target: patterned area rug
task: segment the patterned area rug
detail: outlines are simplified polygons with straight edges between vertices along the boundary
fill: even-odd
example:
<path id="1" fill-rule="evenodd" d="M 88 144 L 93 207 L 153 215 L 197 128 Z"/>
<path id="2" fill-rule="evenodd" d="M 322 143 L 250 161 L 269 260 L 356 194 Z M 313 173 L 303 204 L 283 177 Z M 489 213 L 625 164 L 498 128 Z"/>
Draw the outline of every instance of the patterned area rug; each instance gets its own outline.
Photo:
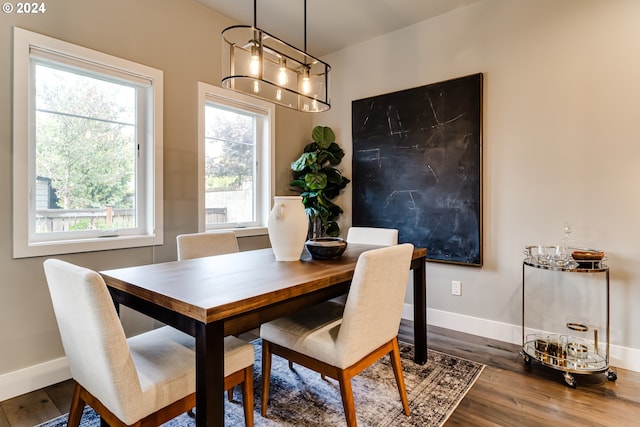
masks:
<path id="1" fill-rule="evenodd" d="M 442 426 L 482 372 L 484 365 L 432 350 L 428 351 L 428 362 L 423 366 L 413 363 L 413 346 L 400 343 L 403 368 L 411 413 L 409 417 L 404 415 L 388 356 L 382 359 L 352 380 L 358 424 L 364 426 Z M 259 340 L 253 343 L 256 349 L 256 361 L 254 373 L 255 409 L 255 426 L 297 426 L 320 427 L 345 425 L 345 421 L 338 383 L 328 377 L 325 381 L 316 373 L 298 365 L 291 371 L 286 360 L 273 356 L 270 401 L 266 418 L 260 417 L 261 375 L 261 359 L 260 344 Z M 244 426 L 240 389 L 236 386 L 234 402 L 225 401 L 225 426 Z M 80 427 L 99 427 L 99 417 L 87 406 Z M 165 427 L 195 426 L 195 421 L 185 414 L 165 424 Z M 64 415 L 40 425 L 40 427 L 65 427 L 67 415 Z"/>

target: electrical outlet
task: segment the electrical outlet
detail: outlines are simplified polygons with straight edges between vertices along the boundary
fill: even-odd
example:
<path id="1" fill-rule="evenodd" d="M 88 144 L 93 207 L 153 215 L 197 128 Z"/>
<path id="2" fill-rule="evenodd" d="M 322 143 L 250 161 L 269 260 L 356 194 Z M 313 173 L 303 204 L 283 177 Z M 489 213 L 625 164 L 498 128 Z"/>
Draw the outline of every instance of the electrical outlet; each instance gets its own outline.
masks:
<path id="1" fill-rule="evenodd" d="M 452 281 L 452 290 L 451 288 L 452 295 L 462 296 L 461 295 L 461 281 L 454 281 L 456 280 Z"/>

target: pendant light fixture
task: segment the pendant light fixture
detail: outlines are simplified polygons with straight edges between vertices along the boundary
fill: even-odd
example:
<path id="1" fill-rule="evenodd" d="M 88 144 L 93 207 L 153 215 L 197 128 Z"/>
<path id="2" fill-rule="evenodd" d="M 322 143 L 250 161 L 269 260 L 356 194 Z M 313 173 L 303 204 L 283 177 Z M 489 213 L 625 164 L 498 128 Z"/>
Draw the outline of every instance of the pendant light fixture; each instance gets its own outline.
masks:
<path id="1" fill-rule="evenodd" d="M 267 100 L 286 107 L 306 112 L 320 112 L 329 110 L 328 85 L 330 65 L 306 53 L 307 45 L 307 4 L 304 0 L 304 50 L 302 51 L 262 30 L 257 27 L 257 0 L 254 0 L 254 26 L 238 25 L 229 27 L 222 31 L 223 49 L 223 71 L 222 86 L 240 92 Z"/>

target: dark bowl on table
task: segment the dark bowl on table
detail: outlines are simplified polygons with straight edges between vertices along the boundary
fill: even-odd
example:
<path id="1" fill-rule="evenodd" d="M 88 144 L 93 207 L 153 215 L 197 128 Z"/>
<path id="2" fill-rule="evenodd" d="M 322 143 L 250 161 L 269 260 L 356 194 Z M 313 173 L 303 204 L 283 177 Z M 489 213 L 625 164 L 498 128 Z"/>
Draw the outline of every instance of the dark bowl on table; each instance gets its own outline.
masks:
<path id="1" fill-rule="evenodd" d="M 344 252 L 347 246 L 347 242 L 343 238 L 329 237 L 323 237 L 319 238 L 311 239 L 304 244 L 313 259 L 335 259 L 340 257 Z"/>

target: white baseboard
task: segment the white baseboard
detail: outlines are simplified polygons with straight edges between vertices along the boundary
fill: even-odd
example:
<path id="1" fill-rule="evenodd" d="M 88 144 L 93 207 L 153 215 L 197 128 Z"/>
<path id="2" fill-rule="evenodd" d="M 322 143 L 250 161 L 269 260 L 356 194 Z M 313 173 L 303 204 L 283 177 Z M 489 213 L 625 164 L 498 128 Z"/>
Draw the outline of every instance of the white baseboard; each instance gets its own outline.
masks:
<path id="1" fill-rule="evenodd" d="M 445 311 L 427 308 L 427 324 L 483 337 L 514 344 L 521 345 L 522 341 L 522 326 L 509 324 Z M 623 369 L 640 372 L 640 349 L 629 348 L 615 345 L 610 345 L 610 366 Z M 403 310 L 403 318 L 409 320 L 413 320 L 413 305 L 405 304 Z"/>
<path id="2" fill-rule="evenodd" d="M 71 375 L 66 356 L 36 365 L 0 375 L 0 401 L 2 401 L 52 385 L 71 378 Z"/>

